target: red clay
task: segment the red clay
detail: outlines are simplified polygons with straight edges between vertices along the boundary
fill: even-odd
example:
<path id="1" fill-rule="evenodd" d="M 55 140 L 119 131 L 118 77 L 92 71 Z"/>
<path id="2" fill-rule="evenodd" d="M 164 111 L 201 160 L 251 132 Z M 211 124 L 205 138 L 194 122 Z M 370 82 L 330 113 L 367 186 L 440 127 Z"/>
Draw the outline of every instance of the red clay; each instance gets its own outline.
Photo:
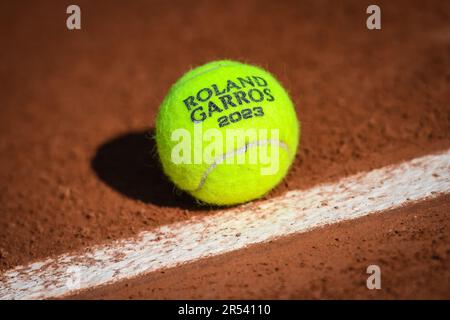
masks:
<path id="1" fill-rule="evenodd" d="M 215 212 L 215 208 L 199 207 L 187 195 L 179 195 L 161 173 L 154 151 L 154 142 L 144 134 L 151 131 L 158 107 L 173 81 L 189 68 L 216 59 L 228 58 L 261 65 L 277 76 L 289 91 L 296 105 L 302 124 L 302 138 L 296 162 L 285 181 L 266 197 L 272 197 L 293 189 L 310 187 L 318 183 L 335 180 L 344 176 L 412 158 L 450 147 L 450 107 L 449 86 L 450 54 L 449 3 L 442 1 L 382 1 L 377 3 L 382 9 L 382 31 L 370 31 L 365 28 L 366 3 L 358 1 L 333 2 L 321 1 L 228 1 L 224 2 L 144 1 L 77 1 L 82 9 L 82 31 L 68 31 L 65 26 L 66 4 L 60 1 L 8 2 L 0 3 L 1 62 L 0 82 L 0 271 L 24 263 L 102 242 L 135 235 L 142 230 Z M 417 268 L 433 268 L 433 260 L 421 259 Z M 440 218 L 446 214 L 448 198 L 443 198 Z M 385 216 L 367 218 L 382 225 Z M 415 237 L 431 237 L 424 228 L 424 234 Z"/>
<path id="2" fill-rule="evenodd" d="M 448 217 L 450 206 L 450 195 L 433 200 L 407 206 L 388 212 L 372 215 L 356 220 L 329 226 L 310 232 L 284 238 L 264 244 L 254 245 L 249 248 L 167 270 L 74 295 L 70 299 L 374 299 L 450 299 L 449 281 L 450 277 L 450 223 Z M 376 264 L 381 268 L 381 290 L 368 290 L 366 284 L 367 278 L 366 267 Z"/>

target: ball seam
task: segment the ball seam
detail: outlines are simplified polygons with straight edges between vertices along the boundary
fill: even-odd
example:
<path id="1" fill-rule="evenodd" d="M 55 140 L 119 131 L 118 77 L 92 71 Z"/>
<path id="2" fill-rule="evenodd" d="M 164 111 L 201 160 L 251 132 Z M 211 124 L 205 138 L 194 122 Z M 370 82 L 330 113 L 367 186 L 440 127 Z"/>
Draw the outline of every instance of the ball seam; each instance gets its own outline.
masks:
<path id="1" fill-rule="evenodd" d="M 197 192 L 201 190 L 206 182 L 209 175 L 218 165 L 223 163 L 227 159 L 234 156 L 246 153 L 248 149 L 255 147 L 259 147 L 269 145 L 275 145 L 284 150 L 289 154 L 290 152 L 288 145 L 284 141 L 273 139 L 269 139 L 265 140 L 260 140 L 249 143 L 246 143 L 243 147 L 230 151 L 215 158 L 213 162 L 204 172 L 200 180 L 199 184 L 197 188 L 190 192 Z"/>

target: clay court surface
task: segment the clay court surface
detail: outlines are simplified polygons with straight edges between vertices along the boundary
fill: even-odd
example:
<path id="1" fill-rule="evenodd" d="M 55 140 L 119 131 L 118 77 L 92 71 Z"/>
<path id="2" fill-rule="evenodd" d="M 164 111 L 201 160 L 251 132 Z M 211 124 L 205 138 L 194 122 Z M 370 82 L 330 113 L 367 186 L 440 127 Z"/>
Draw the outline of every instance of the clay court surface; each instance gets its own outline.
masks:
<path id="1" fill-rule="evenodd" d="M 405 199 L 391 208 L 338 221 L 240 246 L 178 264 L 154 269 L 97 286 L 47 297 L 43 288 L 41 297 L 152 299 L 178 298 L 293 299 L 363 298 L 376 299 L 450 299 L 450 190 L 449 185 L 450 159 L 450 4 L 444 1 L 376 1 L 382 12 L 382 30 L 367 30 L 366 23 L 368 1 L 156 1 L 77 1 L 82 13 L 82 30 L 70 31 L 65 26 L 67 1 L 2 1 L 0 5 L 0 198 L 0 294 L 11 299 L 16 291 L 9 285 L 11 270 L 64 255 L 78 256 L 93 248 L 100 248 L 162 229 L 215 218 L 233 209 L 202 206 L 178 190 L 162 175 L 152 138 L 157 109 L 172 83 L 188 69 L 210 61 L 226 58 L 263 66 L 279 78 L 294 100 L 303 133 L 295 162 L 285 180 L 264 198 L 243 207 L 251 218 L 252 208 L 261 208 L 293 192 L 305 192 L 322 185 L 333 185 L 346 178 L 384 168 L 401 165 L 428 156 L 441 155 L 439 165 L 443 173 L 432 175 L 440 184 L 435 191 L 428 193 L 428 180 L 414 179 L 402 189 L 417 191 L 420 196 Z M 382 290 L 368 290 L 366 267 L 374 264 L 381 267 Z M 335 204 L 336 215 L 351 216 L 351 210 Z M 380 202 L 362 196 L 359 207 L 376 205 Z M 247 235 L 236 231 L 236 240 Z M 125 257 L 118 250 L 117 261 Z M 296 206 L 303 200 L 295 198 Z"/>

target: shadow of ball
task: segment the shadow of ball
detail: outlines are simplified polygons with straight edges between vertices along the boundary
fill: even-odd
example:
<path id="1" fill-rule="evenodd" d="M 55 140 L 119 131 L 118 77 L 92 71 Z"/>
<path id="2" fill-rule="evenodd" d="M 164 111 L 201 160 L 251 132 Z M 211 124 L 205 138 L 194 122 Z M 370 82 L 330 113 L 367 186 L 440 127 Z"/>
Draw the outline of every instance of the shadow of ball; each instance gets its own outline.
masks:
<path id="1" fill-rule="evenodd" d="M 154 137 L 154 129 L 145 131 L 129 133 L 117 137 L 102 144 L 98 149 L 91 162 L 92 168 L 101 180 L 115 190 L 130 198 L 159 206 L 174 207 L 179 207 L 184 209 L 197 210 L 206 209 L 208 208 L 198 206 L 193 198 L 179 190 L 175 187 L 163 173 L 161 166 L 158 159 Z"/>

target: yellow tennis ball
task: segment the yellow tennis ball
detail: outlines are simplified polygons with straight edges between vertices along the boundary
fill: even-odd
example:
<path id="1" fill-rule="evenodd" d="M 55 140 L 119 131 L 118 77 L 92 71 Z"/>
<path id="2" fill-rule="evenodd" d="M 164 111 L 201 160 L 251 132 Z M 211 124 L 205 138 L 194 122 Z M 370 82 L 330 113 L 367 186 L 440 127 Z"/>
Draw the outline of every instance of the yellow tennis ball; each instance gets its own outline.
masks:
<path id="1" fill-rule="evenodd" d="M 300 127 L 293 104 L 288 94 L 277 80 L 268 72 L 258 67 L 237 62 L 224 60 L 211 62 L 187 72 L 171 88 L 160 108 L 156 123 L 156 137 L 157 149 L 164 172 L 173 181 L 175 185 L 203 202 L 219 205 L 231 205 L 246 202 L 263 196 L 283 179 L 295 157 L 300 135 Z"/>

